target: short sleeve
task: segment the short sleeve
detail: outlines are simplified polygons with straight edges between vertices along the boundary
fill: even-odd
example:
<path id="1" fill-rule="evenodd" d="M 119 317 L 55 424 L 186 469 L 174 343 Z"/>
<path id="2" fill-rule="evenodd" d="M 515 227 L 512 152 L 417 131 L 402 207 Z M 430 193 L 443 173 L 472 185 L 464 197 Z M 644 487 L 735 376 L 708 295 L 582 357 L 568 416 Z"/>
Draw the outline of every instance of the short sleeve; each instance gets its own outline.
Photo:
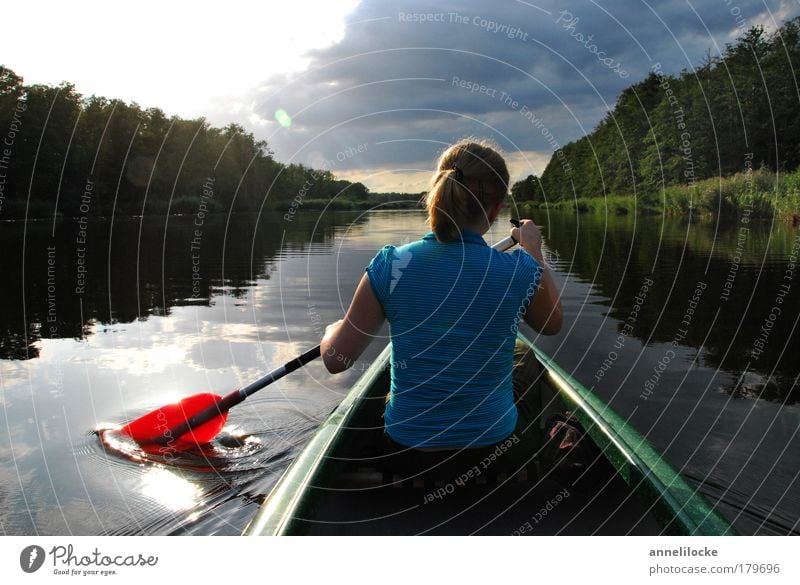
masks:
<path id="1" fill-rule="evenodd" d="M 391 245 L 386 245 L 375 255 L 366 268 L 367 274 L 374 293 L 381 304 L 385 307 L 389 294 L 389 288 L 392 266 L 392 261 L 395 255 L 395 247 Z"/>
<path id="2" fill-rule="evenodd" d="M 534 257 L 523 250 L 518 249 L 510 254 L 515 255 L 517 276 L 516 280 L 522 300 L 532 302 L 534 295 L 538 288 L 543 272 L 543 268 Z"/>

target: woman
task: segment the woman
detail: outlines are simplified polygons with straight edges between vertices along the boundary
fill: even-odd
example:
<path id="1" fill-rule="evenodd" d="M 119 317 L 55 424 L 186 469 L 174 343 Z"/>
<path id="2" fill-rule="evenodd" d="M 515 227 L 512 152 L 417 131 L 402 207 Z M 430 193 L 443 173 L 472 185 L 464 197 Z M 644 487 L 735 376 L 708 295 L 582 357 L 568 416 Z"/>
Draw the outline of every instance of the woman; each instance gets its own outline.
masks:
<path id="1" fill-rule="evenodd" d="M 506 254 L 491 249 L 482 237 L 501 212 L 508 189 L 509 174 L 502 156 L 486 142 L 465 139 L 448 148 L 441 156 L 426 203 L 431 232 L 418 241 L 399 247 L 385 246 L 368 265 L 344 319 L 328 327 L 322 341 L 322 356 L 330 373 L 342 372 L 359 357 L 383 323 L 388 318 L 392 345 L 391 389 L 384 412 L 385 431 L 394 449 L 419 456 L 427 452 L 449 452 L 475 448 L 491 448 L 513 437 L 521 422 L 515 402 L 512 375 L 517 325 L 522 318 L 541 334 L 556 334 L 562 326 L 562 308 L 553 279 L 544 266 L 540 228 L 528 219 L 510 231 L 521 248 Z"/>

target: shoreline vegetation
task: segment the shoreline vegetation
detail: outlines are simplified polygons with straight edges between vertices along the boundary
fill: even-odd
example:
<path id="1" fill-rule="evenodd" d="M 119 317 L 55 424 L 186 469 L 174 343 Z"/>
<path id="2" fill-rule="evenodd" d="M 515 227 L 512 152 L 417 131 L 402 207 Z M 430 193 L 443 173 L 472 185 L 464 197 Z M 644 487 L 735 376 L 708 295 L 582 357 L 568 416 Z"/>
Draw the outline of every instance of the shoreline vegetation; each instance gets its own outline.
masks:
<path id="1" fill-rule="evenodd" d="M 300 208 L 351 210 L 373 207 L 396 208 L 416 206 L 419 194 L 373 193 L 362 183 L 339 179 L 333 172 L 367 151 L 364 144 L 343 147 L 314 168 L 298 163 L 287 164 L 276 161 L 266 141 L 256 139 L 253 134 L 233 122 L 222 128 L 211 126 L 204 118 L 186 119 L 165 114 L 162 110 L 98 96 L 82 96 L 68 81 L 57 85 L 25 85 L 21 76 L 0 64 L 0 220 L 70 218 L 86 221 L 96 218 L 273 211 L 292 214 Z M 286 112 L 276 122 L 292 124 Z"/>
<path id="2" fill-rule="evenodd" d="M 706 179 L 690 185 L 673 185 L 665 187 L 660 193 L 649 192 L 637 195 L 611 195 L 604 197 L 580 197 L 544 202 L 524 201 L 515 205 L 521 214 L 529 214 L 544 210 L 617 215 L 634 214 L 677 216 L 690 216 L 694 218 L 734 218 L 746 216 L 750 218 L 787 220 L 795 224 L 800 223 L 800 168 L 788 174 L 777 174 L 764 169 L 747 173 L 738 173 L 727 177 Z"/>
<path id="3" fill-rule="evenodd" d="M 656 62 L 645 79 L 623 90 L 613 108 L 591 133 L 563 146 L 558 144 L 541 176 L 530 175 L 512 185 L 509 206 L 524 215 L 543 210 L 578 213 L 690 215 L 694 217 L 734 217 L 773 218 L 800 223 L 800 111 L 792 64 L 800 62 L 800 20 L 797 16 L 768 35 L 761 26 L 751 28 L 715 58 L 709 54 L 700 66 L 668 76 Z M 276 161 L 267 143 L 236 124 L 213 128 L 204 118 L 188 120 L 119 100 L 78 94 L 72 84 L 24 86 L 22 77 L 0 64 L 0 220 L 70 217 L 85 221 L 90 218 L 274 211 L 290 219 L 300 210 L 419 209 L 424 193 L 371 193 L 365 185 L 337 178 L 334 173 L 342 164 L 366 152 L 366 143 L 329 154 L 319 169 Z M 289 127 L 292 119 L 283 110 L 276 122 Z"/>

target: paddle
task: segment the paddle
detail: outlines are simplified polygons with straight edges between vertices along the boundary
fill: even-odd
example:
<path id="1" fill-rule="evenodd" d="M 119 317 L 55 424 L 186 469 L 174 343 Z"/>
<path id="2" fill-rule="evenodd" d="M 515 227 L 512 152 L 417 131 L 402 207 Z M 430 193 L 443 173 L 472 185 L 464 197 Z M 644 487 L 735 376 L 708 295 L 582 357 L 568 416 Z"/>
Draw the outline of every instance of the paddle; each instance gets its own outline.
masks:
<path id="1" fill-rule="evenodd" d="M 236 390 L 223 397 L 212 393 L 202 393 L 190 396 L 175 403 L 166 405 L 130 422 L 121 428 L 120 432 L 129 436 L 140 445 L 153 445 L 174 449 L 187 448 L 195 445 L 208 443 L 221 431 L 226 421 L 228 411 L 254 393 L 321 356 L 319 344 L 313 348 L 294 359 L 279 367 L 247 386 Z M 514 246 L 517 242 L 510 236 L 491 246 L 495 250 L 504 251 Z"/>

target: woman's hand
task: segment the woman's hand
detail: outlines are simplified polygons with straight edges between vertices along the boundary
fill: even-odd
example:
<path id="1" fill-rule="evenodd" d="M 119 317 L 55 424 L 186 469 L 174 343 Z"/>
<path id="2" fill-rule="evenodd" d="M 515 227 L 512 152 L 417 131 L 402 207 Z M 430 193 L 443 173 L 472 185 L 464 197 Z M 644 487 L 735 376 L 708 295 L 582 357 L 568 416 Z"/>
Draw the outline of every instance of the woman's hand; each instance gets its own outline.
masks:
<path id="1" fill-rule="evenodd" d="M 511 229 L 511 236 L 519 243 L 521 247 L 543 265 L 544 263 L 542 249 L 542 240 L 541 227 L 536 225 L 534 221 L 529 219 L 521 219 L 519 228 L 515 227 Z"/>

